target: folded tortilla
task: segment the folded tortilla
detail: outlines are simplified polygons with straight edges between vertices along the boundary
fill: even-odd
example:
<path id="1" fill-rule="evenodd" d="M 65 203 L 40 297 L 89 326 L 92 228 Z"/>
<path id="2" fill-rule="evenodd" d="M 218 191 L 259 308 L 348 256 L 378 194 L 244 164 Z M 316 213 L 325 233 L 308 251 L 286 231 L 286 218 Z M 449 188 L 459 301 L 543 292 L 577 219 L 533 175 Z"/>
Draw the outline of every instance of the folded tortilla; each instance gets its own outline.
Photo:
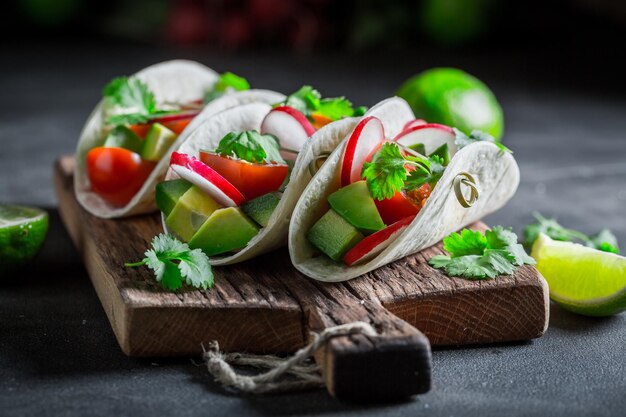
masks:
<path id="1" fill-rule="evenodd" d="M 296 159 L 290 175 L 290 180 L 270 218 L 267 226 L 261 229 L 257 235 L 248 242 L 247 246 L 235 253 L 210 257 L 211 265 L 226 265 L 244 261 L 287 244 L 287 235 L 292 212 L 302 192 L 313 176 L 315 163 L 331 153 L 339 142 L 351 131 L 358 122 L 359 118 L 346 118 L 329 124 L 321 128 L 305 142 Z M 263 120 L 272 107 L 261 103 L 251 103 L 228 109 L 203 122 L 190 136 L 188 140 L 177 151 L 198 157 L 200 150 L 211 150 L 216 148 L 220 140 L 228 133 L 232 131 L 259 130 Z M 176 178 L 174 171 L 170 169 L 166 175 L 166 179 Z M 168 232 L 164 217 L 162 216 L 164 230 Z"/>
<path id="2" fill-rule="evenodd" d="M 306 237 L 307 232 L 329 208 L 326 198 L 340 187 L 340 173 L 345 145 L 351 133 L 349 132 L 307 186 L 294 210 L 289 231 L 289 250 L 292 262 L 299 271 L 316 280 L 334 282 L 349 280 L 433 245 L 449 234 L 466 226 L 501 208 L 514 195 L 519 183 L 519 168 L 511 154 L 503 152 L 492 143 L 480 142 L 469 145 L 457 151 L 455 144 L 451 150 L 452 158 L 424 206 L 411 223 L 403 232 L 391 237 L 393 241 L 379 254 L 369 261 L 351 266 L 336 262 L 321 253 L 310 244 Z M 401 114 L 384 102 L 365 114 L 377 116 L 383 123 L 387 138 L 396 137 L 398 125 L 403 126 L 413 115 Z M 471 174 L 475 178 L 479 194 L 477 201 L 469 208 L 464 208 L 456 198 L 453 184 L 456 177 L 463 172 Z M 441 144 L 431 143 L 433 150 Z"/>
<path id="3" fill-rule="evenodd" d="M 76 151 L 76 165 L 74 179 L 75 193 L 80 204 L 90 213 L 103 218 L 117 218 L 156 211 L 154 187 L 163 177 L 168 167 L 170 154 L 187 140 L 191 132 L 204 121 L 226 109 L 245 103 L 256 102 L 271 104 L 284 100 L 284 95 L 268 90 L 249 90 L 229 93 L 208 103 L 179 136 L 166 154 L 158 163 L 141 188 L 125 207 L 112 206 L 92 191 L 86 170 L 86 155 L 92 149 L 104 143 L 106 128 L 105 121 L 107 117 L 104 99 L 98 104 L 89 117 L 80 137 Z M 218 73 L 203 65 L 192 61 L 174 60 L 152 65 L 133 75 L 146 83 L 155 96 L 157 104 L 164 103 L 186 103 L 203 99 L 205 92 L 211 89 L 219 78 Z"/>

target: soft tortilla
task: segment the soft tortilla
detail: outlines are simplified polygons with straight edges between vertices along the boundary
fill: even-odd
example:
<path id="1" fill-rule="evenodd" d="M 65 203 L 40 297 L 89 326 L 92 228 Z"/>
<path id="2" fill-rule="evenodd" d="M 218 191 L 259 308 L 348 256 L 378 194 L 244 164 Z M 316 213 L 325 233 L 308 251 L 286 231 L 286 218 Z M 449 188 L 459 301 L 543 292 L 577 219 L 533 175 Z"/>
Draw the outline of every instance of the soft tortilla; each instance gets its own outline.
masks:
<path id="1" fill-rule="evenodd" d="M 123 217 L 156 211 L 154 187 L 163 177 L 167 169 L 171 152 L 179 147 L 202 122 L 226 109 L 242 104 L 253 102 L 272 104 L 284 100 L 284 95 L 268 90 L 251 90 L 227 94 L 207 104 L 202 111 L 179 136 L 166 155 L 161 159 L 144 184 L 127 205 L 123 207 L 113 207 L 92 191 L 86 172 L 85 162 L 86 154 L 93 148 L 100 145 L 103 141 L 105 125 L 104 100 L 98 104 L 90 116 L 81 134 L 76 151 L 76 165 L 74 182 L 77 199 L 86 210 L 99 217 L 108 218 Z M 218 78 L 217 73 L 205 66 L 192 61 L 176 60 L 156 64 L 138 72 L 134 76 L 144 81 L 155 95 L 157 103 L 186 102 L 202 99 L 206 91 L 213 87 Z"/>
<path id="2" fill-rule="evenodd" d="M 313 279 L 329 282 L 337 282 L 351 279 L 435 244 L 448 234 L 466 226 L 501 208 L 514 195 L 519 183 L 519 169 L 512 155 L 502 152 L 493 143 L 482 142 L 476 143 L 459 150 L 451 160 L 442 177 L 423 208 L 409 226 L 396 236 L 391 244 L 382 252 L 368 262 L 349 267 L 342 263 L 333 261 L 316 250 L 306 239 L 306 233 L 328 208 L 327 196 L 339 188 L 339 180 L 342 158 L 347 139 L 345 138 L 310 182 L 304 191 L 294 210 L 289 231 L 289 250 L 292 262 L 299 271 Z M 461 172 L 467 172 L 473 175 L 477 182 L 480 196 L 471 208 L 463 208 L 456 199 L 453 189 L 454 178 Z M 394 137 L 393 132 L 387 130 L 387 126 L 406 123 L 395 120 L 397 116 L 389 107 L 379 107 L 378 117 L 383 123 L 388 137 Z"/>

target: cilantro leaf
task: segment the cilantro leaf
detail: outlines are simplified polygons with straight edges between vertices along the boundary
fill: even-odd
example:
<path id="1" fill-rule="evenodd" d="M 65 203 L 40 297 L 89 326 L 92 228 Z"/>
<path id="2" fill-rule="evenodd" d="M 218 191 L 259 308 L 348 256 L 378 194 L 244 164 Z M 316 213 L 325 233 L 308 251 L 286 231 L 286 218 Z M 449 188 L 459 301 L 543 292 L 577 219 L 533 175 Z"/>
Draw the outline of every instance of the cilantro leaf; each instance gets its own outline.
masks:
<path id="1" fill-rule="evenodd" d="M 204 99 L 205 104 L 218 98 L 230 91 L 242 91 L 249 90 L 250 88 L 249 82 L 244 78 L 230 72 L 225 72 L 220 75 L 218 81 L 214 85 L 212 89 L 206 92 Z"/>
<path id="2" fill-rule="evenodd" d="M 132 109 L 139 113 L 143 113 L 148 114 L 153 113 L 156 109 L 156 103 L 154 95 L 145 83 L 136 78 L 119 77 L 112 80 L 103 90 L 104 97 L 112 103 L 125 109 Z"/>
<path id="3" fill-rule="evenodd" d="M 459 257 L 467 255 L 482 255 L 484 251 L 488 246 L 486 237 L 481 232 L 468 229 L 464 229 L 459 233 L 453 233 L 444 239 L 444 249 L 454 257 Z"/>
<path id="4" fill-rule="evenodd" d="M 444 239 L 444 248 L 450 255 L 438 255 L 431 258 L 428 263 L 436 269 L 444 269 L 449 276 L 456 276 L 471 279 L 492 279 L 500 275 L 509 275 L 515 272 L 516 267 L 526 264 L 535 264 L 534 259 L 527 255 L 517 241 L 517 237 L 511 230 L 496 226 L 484 234 L 464 228 L 460 233 L 453 233 Z"/>
<path id="5" fill-rule="evenodd" d="M 280 154 L 280 147 L 277 140 L 271 135 L 262 135 L 255 130 L 240 132 L 230 132 L 220 140 L 215 152 L 227 156 L 231 156 L 253 163 L 271 162 L 284 163 L 284 161 Z"/>
<path id="6" fill-rule="evenodd" d="M 156 280 L 161 283 L 163 288 L 174 291 L 180 288 L 184 282 L 194 287 L 206 289 L 214 286 L 214 278 L 208 257 L 199 249 L 191 250 L 187 244 L 179 241 L 171 235 L 161 234 L 152 239 L 152 249 L 148 249 L 145 253 L 145 257 L 142 261 L 134 263 L 126 263 L 125 267 L 134 267 L 145 265 L 154 271 Z"/>
<path id="7" fill-rule="evenodd" d="M 455 142 L 459 150 L 460 149 L 473 143 L 484 141 L 492 143 L 496 145 L 502 152 L 509 153 L 513 153 L 510 149 L 495 140 L 494 137 L 485 132 L 478 130 L 473 130 L 469 136 L 457 129 L 453 128 L 456 138 Z"/>
<path id="8" fill-rule="evenodd" d="M 351 117 L 356 115 L 351 102 L 344 97 L 330 98 L 323 98 L 319 92 L 311 86 L 306 85 L 290 95 L 282 102 L 277 104 L 291 107 L 302 113 L 309 118 L 314 113 L 322 115 L 334 121 L 346 117 Z M 366 108 L 363 107 L 358 107 L 359 115 L 365 114 Z"/>
<path id="9" fill-rule="evenodd" d="M 380 200 L 393 197 L 393 195 L 404 187 L 404 182 L 407 178 L 405 166 L 408 163 L 401 153 L 399 147 L 395 144 L 387 141 L 374 156 L 371 161 L 364 164 L 361 177 L 366 179 L 368 186 L 373 198 Z"/>
<path id="10" fill-rule="evenodd" d="M 566 228 L 561 225 L 554 219 L 550 219 L 544 218 L 540 213 L 533 213 L 537 222 L 527 225 L 524 229 L 524 243 L 527 248 L 531 248 L 541 232 L 555 240 L 572 242 L 585 244 L 585 245 L 602 251 L 614 253 L 619 253 L 619 247 L 617 239 L 610 230 L 604 229 L 594 236 L 589 236 L 576 230 Z"/>
<path id="11" fill-rule="evenodd" d="M 429 169 L 414 169 L 409 175 L 405 183 L 405 187 L 409 190 L 416 189 L 427 183 L 433 187 L 439 180 L 442 176 L 445 169 L 443 159 L 436 155 L 434 155 L 428 158 L 426 166 Z"/>

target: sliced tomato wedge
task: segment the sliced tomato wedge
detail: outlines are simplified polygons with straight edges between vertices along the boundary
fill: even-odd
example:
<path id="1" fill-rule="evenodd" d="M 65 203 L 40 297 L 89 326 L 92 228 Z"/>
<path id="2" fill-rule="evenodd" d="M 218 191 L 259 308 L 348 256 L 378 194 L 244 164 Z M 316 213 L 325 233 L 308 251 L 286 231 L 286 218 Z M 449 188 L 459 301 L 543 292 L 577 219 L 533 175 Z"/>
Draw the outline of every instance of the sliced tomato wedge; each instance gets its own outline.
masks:
<path id="1" fill-rule="evenodd" d="M 415 217 L 415 215 L 406 217 L 367 237 L 361 241 L 346 253 L 343 259 L 345 264 L 350 266 L 356 263 L 361 263 L 372 259 L 379 254 L 393 241 L 393 237 L 402 232 L 411 222 Z"/>
<path id="2" fill-rule="evenodd" d="M 97 147 L 88 152 L 86 159 L 87 174 L 93 191 L 110 204 L 116 206 L 125 206 L 139 190 L 155 167 L 156 163 L 144 160 L 137 153 L 121 148 L 113 148 Z"/>
<path id="3" fill-rule="evenodd" d="M 392 224 L 406 217 L 416 215 L 422 207 L 407 197 L 403 192 L 399 191 L 394 194 L 394 196 L 389 199 L 379 200 L 374 200 L 379 213 L 384 223 L 388 225 Z"/>
<path id="4" fill-rule="evenodd" d="M 210 152 L 200 151 L 200 160 L 223 176 L 241 192 L 245 197 L 248 200 L 279 189 L 288 174 L 288 165 L 284 164 L 264 164 L 252 163 L 242 160 L 240 160 Z"/>
<path id="5" fill-rule="evenodd" d="M 153 119 L 146 123 L 130 125 L 129 128 L 141 138 L 145 138 L 148 130 L 153 123 L 159 123 L 172 131 L 178 135 L 182 132 L 193 119 L 200 112 L 195 110 L 193 111 L 188 111 L 164 116 Z"/>

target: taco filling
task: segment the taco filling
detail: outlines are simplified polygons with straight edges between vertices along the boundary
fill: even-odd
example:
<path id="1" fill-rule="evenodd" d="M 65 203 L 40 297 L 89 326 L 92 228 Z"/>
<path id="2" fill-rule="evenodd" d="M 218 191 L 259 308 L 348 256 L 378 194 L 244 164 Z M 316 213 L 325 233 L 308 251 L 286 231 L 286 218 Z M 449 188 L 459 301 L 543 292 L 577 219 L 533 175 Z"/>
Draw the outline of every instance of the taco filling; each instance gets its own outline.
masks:
<path id="1" fill-rule="evenodd" d="M 377 117 L 365 117 L 355 128 L 348 140 L 342 157 L 339 177 L 340 187 L 327 196 L 328 209 L 306 233 L 307 240 L 325 256 L 349 266 L 370 260 L 384 250 L 411 222 L 425 204 L 450 160 L 450 151 L 445 140 L 434 149 L 428 150 L 426 146 L 413 132 L 431 128 L 435 126 L 422 123 L 410 124 L 393 140 L 386 140 L 382 123 Z M 453 137 L 452 129 L 438 124 L 436 128 Z"/>
<path id="2" fill-rule="evenodd" d="M 248 90 L 249 86 L 246 80 L 231 73 L 223 73 L 203 99 L 185 103 L 157 103 L 155 95 L 143 81 L 133 77 L 119 77 L 110 82 L 103 90 L 105 102 L 103 109 L 105 125 L 100 143 L 86 153 L 86 168 L 92 191 L 113 206 L 120 207 L 125 206 L 140 189 L 156 165 L 168 152 L 178 137 L 189 124 L 201 111 L 204 105 L 230 91 Z"/>
<path id="3" fill-rule="evenodd" d="M 193 248 L 200 248 L 209 256 L 222 255 L 235 252 L 245 247 L 263 228 L 268 227 L 273 213 L 281 201 L 282 193 L 289 185 L 290 173 L 296 158 L 305 143 L 318 129 L 331 122 L 363 112 L 362 108 L 353 109 L 351 103 L 343 97 L 322 99 L 317 91 L 306 85 L 280 103 L 275 104 L 262 121 L 260 130 L 234 131 L 225 135 L 214 149 L 201 149 L 196 156 L 174 151 L 171 157 L 170 168 L 179 178 L 159 183 L 156 188 L 156 204 L 163 214 L 168 231 L 189 244 Z"/>

